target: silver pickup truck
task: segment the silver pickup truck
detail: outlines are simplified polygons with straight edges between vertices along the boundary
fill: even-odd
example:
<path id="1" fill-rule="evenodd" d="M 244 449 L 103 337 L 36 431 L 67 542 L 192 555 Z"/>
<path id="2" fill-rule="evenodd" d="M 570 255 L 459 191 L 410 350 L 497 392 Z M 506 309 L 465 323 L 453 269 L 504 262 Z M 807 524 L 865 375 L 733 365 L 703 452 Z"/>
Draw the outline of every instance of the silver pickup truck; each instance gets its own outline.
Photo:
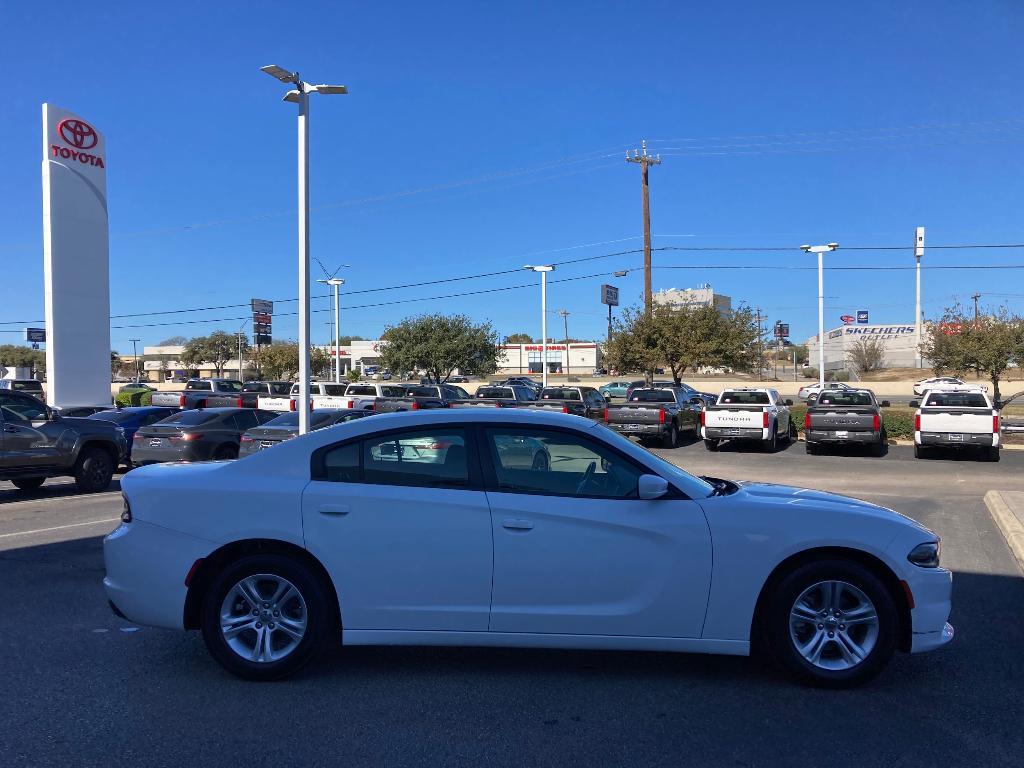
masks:
<path id="1" fill-rule="evenodd" d="M 872 391 L 865 389 L 824 390 L 807 410 L 804 423 L 806 452 L 814 456 L 826 445 L 856 444 L 868 446 L 873 456 L 880 457 L 887 452 L 887 437 L 880 408 L 890 406 L 888 401 L 877 402 Z"/>
<path id="2" fill-rule="evenodd" d="M 213 378 L 211 379 L 191 379 L 187 381 L 183 391 L 163 392 L 153 392 L 152 397 L 152 405 L 185 409 L 202 408 L 207 407 L 207 401 L 214 396 L 232 396 L 239 400 L 242 392 L 242 383 L 236 380 Z"/>
<path id="3" fill-rule="evenodd" d="M 716 451 L 723 440 L 757 442 L 772 453 L 777 449 L 780 441 L 789 442 L 795 435 L 792 427 L 789 407 L 793 401 L 783 401 L 776 389 L 736 388 L 723 391 L 715 404 L 707 406 L 701 413 L 701 435 L 708 451 Z"/>

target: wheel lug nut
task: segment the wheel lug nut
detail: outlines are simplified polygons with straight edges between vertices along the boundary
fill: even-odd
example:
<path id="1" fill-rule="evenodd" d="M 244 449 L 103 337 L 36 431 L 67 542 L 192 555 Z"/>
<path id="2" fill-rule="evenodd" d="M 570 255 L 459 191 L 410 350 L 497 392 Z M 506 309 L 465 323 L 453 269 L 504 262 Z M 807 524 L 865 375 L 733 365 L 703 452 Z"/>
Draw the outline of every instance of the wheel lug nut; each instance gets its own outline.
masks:
<path id="1" fill-rule="evenodd" d="M 819 624 L 817 625 L 819 630 L 822 629 L 823 629 L 824 625 L 823 624 Z"/>
<path id="2" fill-rule="evenodd" d="M 845 631 L 845 625 L 840 623 L 839 628 L 841 631 Z"/>
<path id="3" fill-rule="evenodd" d="M 251 614 L 255 616 L 260 614 L 258 609 L 254 609 Z"/>
<path id="4" fill-rule="evenodd" d="M 273 610 L 273 614 L 276 618 L 277 617 L 279 616 L 279 611 L 275 610 L 274 612 Z"/>
<path id="5" fill-rule="evenodd" d="M 263 605 L 264 608 L 270 608 L 269 603 L 264 602 Z"/>
<path id="6" fill-rule="evenodd" d="M 268 626 L 270 629 L 274 629 L 275 628 L 275 624 L 272 622 L 271 621 L 268 625 Z"/>
<path id="7" fill-rule="evenodd" d="M 834 637 L 834 632 L 830 631 L 829 630 L 828 635 L 830 638 Z"/>
<path id="8" fill-rule="evenodd" d="M 255 626 L 257 629 L 262 628 L 262 623 L 260 622 L 256 622 Z"/>

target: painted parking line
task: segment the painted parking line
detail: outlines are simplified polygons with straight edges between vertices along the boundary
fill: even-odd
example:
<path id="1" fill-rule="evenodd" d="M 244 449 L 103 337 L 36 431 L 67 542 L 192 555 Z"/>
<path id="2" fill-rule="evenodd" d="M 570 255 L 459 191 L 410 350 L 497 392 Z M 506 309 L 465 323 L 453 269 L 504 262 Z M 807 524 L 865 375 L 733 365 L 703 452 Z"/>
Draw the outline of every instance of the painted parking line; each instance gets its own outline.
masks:
<path id="1" fill-rule="evenodd" d="M 63 525 L 10 533 L 0 534 L 0 539 L 11 537 L 22 536 L 75 528 L 93 525 L 103 524 L 120 521 L 120 517 L 107 518 L 92 521 Z"/>
<path id="2" fill-rule="evenodd" d="M 43 496 L 34 498 L 20 499 L 9 501 L 0 501 L 0 511 L 13 507 L 17 507 L 32 504 L 51 504 L 69 502 L 77 502 L 99 500 L 118 497 L 121 495 L 119 491 L 111 491 L 85 495 L 79 494 L 74 494 L 55 496 Z"/>

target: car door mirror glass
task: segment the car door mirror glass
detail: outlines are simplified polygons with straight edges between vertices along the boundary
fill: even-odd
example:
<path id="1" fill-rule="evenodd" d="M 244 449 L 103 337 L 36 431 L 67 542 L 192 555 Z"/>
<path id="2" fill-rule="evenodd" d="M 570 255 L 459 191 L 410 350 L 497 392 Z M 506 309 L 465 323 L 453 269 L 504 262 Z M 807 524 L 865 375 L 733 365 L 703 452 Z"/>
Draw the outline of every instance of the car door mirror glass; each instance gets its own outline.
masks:
<path id="1" fill-rule="evenodd" d="M 639 477 L 638 482 L 638 494 L 639 498 L 648 500 L 660 498 L 668 492 L 668 482 L 663 478 L 659 476 L 650 474 L 644 474 Z"/>

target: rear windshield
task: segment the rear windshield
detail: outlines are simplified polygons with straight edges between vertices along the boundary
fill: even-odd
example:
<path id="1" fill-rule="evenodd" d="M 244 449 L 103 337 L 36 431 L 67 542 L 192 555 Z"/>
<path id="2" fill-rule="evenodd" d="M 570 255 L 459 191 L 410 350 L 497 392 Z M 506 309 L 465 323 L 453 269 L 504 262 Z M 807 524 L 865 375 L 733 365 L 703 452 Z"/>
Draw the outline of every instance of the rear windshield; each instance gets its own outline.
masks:
<path id="1" fill-rule="evenodd" d="M 266 384 L 259 382 L 248 382 L 243 385 L 242 390 L 244 392 L 266 392 L 268 388 Z"/>
<path id="2" fill-rule="evenodd" d="M 42 386 L 40 382 L 32 380 L 12 380 L 10 386 L 11 390 L 18 391 L 42 391 Z"/>
<path id="3" fill-rule="evenodd" d="M 931 393 L 926 403 L 927 406 L 989 408 L 983 395 L 979 393 L 967 392 L 944 392 L 942 393 Z"/>
<path id="4" fill-rule="evenodd" d="M 512 389 L 508 387 L 483 387 L 477 390 L 476 395 L 477 398 L 499 398 L 514 399 L 514 394 Z"/>
<path id="5" fill-rule="evenodd" d="M 646 390 L 633 390 L 630 397 L 630 402 L 649 402 L 666 403 L 675 402 L 675 396 L 672 391 L 666 390 L 644 389 Z"/>
<path id="6" fill-rule="evenodd" d="M 722 404 L 739 404 L 766 405 L 770 404 L 769 395 L 764 392 L 727 391 L 722 394 L 719 402 Z"/>
<path id="7" fill-rule="evenodd" d="M 273 427 L 297 426 L 299 422 L 299 413 L 296 411 L 283 414 L 264 423 L 262 426 Z M 318 418 L 322 418 L 321 414 L 313 413 L 311 416 L 312 423 L 316 424 Z"/>
<path id="8" fill-rule="evenodd" d="M 818 400 L 818 405 L 849 406 L 868 406 L 872 405 L 872 400 L 871 395 L 865 392 L 826 392 L 821 395 Z"/>
<path id="9" fill-rule="evenodd" d="M 542 390 L 540 397 L 541 400 L 549 399 L 570 400 L 577 401 L 582 400 L 578 389 L 570 388 L 548 388 Z"/>
<path id="10" fill-rule="evenodd" d="M 338 383 L 333 384 L 323 384 L 323 390 L 326 396 L 340 396 L 346 394 L 347 385 Z"/>
<path id="11" fill-rule="evenodd" d="M 362 396 L 369 395 L 376 395 L 377 393 L 376 389 L 373 385 L 368 386 L 364 385 L 349 385 L 344 393 L 347 395 L 358 395 Z"/>
<path id="12" fill-rule="evenodd" d="M 217 418 L 218 414 L 207 411 L 199 410 L 181 411 L 156 423 L 163 425 L 196 425 L 209 422 Z"/>
<path id="13" fill-rule="evenodd" d="M 409 397 L 436 397 L 437 391 L 435 388 L 427 386 L 412 386 L 404 388 L 404 396 Z"/>

